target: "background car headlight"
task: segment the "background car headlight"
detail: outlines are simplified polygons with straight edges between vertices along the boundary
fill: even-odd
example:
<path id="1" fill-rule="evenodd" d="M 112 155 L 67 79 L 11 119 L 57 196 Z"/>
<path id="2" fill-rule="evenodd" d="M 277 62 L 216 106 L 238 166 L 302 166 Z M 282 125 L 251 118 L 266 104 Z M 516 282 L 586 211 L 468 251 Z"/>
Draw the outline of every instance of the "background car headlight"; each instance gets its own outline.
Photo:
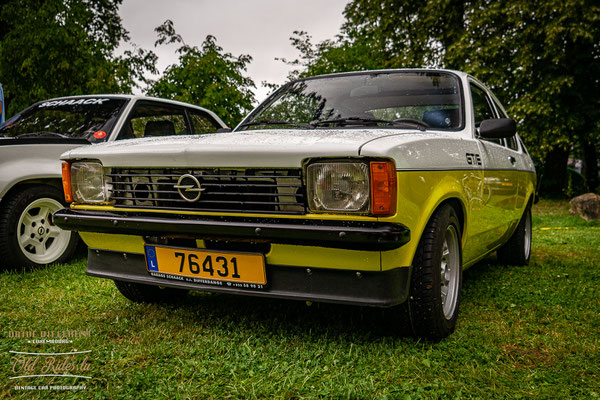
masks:
<path id="1" fill-rule="evenodd" d="M 109 187 L 105 184 L 103 168 L 102 164 L 94 162 L 76 162 L 71 165 L 71 181 L 73 200 L 79 203 L 106 203 L 109 199 Z"/>
<path id="2" fill-rule="evenodd" d="M 307 191 L 309 208 L 314 212 L 325 212 L 329 211 L 367 213 L 369 208 L 369 167 L 366 163 L 335 162 L 327 163 L 313 163 L 307 167 Z"/>

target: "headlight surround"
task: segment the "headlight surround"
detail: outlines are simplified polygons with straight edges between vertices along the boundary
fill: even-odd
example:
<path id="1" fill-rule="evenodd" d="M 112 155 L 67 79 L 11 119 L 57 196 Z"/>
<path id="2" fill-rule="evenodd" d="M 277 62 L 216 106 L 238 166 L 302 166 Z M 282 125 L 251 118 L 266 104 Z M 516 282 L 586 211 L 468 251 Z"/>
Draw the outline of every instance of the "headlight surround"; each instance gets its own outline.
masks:
<path id="1" fill-rule="evenodd" d="M 109 185 L 105 181 L 103 167 L 101 163 L 97 162 L 87 162 L 75 162 L 71 164 L 71 181 L 73 200 L 78 203 L 105 203 L 109 201 L 110 189 Z"/>
<path id="2" fill-rule="evenodd" d="M 337 212 L 367 214 L 369 210 L 370 191 L 369 170 L 369 165 L 361 162 L 317 162 L 307 166 L 307 191 L 309 208 L 313 212 Z"/>

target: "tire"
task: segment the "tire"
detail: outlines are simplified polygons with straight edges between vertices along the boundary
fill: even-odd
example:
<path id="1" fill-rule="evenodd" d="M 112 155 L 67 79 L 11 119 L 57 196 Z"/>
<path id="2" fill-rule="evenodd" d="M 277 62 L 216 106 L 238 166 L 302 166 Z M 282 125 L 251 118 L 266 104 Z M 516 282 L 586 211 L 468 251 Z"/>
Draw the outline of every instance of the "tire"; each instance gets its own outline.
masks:
<path id="1" fill-rule="evenodd" d="M 65 207 L 63 191 L 56 187 L 48 185 L 40 185 L 36 186 L 27 186 L 20 190 L 12 193 L 5 198 L 0 209 L 0 266 L 9 268 L 41 266 L 53 263 L 63 263 L 74 255 L 79 237 L 77 233 L 63 230 L 51 223 L 50 215 L 56 211 Z"/>
<path id="2" fill-rule="evenodd" d="M 462 252 L 460 223 L 452 206 L 444 205 L 435 212 L 428 223 L 418 246 L 414 259 L 409 298 L 407 304 L 409 319 L 414 334 L 420 337 L 434 341 L 438 341 L 446 337 L 454 331 L 459 311 L 460 296 L 462 281 Z"/>
<path id="3" fill-rule="evenodd" d="M 162 287 L 137 283 L 114 280 L 115 285 L 116 287 L 122 295 L 131 301 L 138 303 L 171 303 L 176 301 L 185 297 L 188 291 L 183 289 L 178 289 L 166 287 Z"/>
<path id="4" fill-rule="evenodd" d="M 532 218 L 531 207 L 528 205 L 515 231 L 507 243 L 497 250 L 497 260 L 499 264 L 504 265 L 524 266 L 529 264 L 531 254 L 532 232 Z"/>

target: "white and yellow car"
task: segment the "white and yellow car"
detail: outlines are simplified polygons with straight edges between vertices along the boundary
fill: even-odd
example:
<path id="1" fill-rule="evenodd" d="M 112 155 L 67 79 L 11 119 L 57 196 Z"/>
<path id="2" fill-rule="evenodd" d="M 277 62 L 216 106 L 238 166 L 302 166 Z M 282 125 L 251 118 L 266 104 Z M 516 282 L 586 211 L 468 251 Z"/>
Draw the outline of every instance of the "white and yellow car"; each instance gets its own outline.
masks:
<path id="1" fill-rule="evenodd" d="M 63 185 L 71 206 L 54 214 L 54 222 L 63 228 L 78 231 L 89 247 L 87 274 L 112 279 L 122 294 L 134 301 L 154 301 L 183 295 L 188 290 L 195 290 L 407 309 L 415 334 L 432 339 L 444 338 L 454 330 L 459 308 L 462 271 L 496 250 L 501 262 L 524 265 L 529 261 L 531 245 L 531 208 L 536 182 L 534 165 L 517 133 L 515 125 L 493 94 L 481 83 L 465 73 L 447 70 L 380 70 L 319 76 L 292 82 L 281 87 L 231 132 L 108 143 L 71 150 L 63 155 Z"/>

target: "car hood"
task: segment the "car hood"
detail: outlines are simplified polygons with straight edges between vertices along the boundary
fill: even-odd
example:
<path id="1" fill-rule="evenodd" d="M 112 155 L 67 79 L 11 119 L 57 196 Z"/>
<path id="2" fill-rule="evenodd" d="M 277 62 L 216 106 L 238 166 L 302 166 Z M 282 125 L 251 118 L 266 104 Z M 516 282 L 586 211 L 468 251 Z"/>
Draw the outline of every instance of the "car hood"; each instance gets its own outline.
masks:
<path id="1" fill-rule="evenodd" d="M 175 167 L 179 166 L 246 167 L 300 167 L 304 159 L 311 157 L 355 157 L 361 155 L 361 149 L 366 145 L 381 138 L 396 136 L 395 145 L 399 142 L 413 141 L 424 136 L 437 136 L 433 134 L 410 130 L 368 128 L 370 129 L 257 130 L 171 137 L 157 137 L 110 142 L 73 150 L 62 155 L 63 159 L 98 159 L 107 167 L 127 166 L 132 167 Z"/>

